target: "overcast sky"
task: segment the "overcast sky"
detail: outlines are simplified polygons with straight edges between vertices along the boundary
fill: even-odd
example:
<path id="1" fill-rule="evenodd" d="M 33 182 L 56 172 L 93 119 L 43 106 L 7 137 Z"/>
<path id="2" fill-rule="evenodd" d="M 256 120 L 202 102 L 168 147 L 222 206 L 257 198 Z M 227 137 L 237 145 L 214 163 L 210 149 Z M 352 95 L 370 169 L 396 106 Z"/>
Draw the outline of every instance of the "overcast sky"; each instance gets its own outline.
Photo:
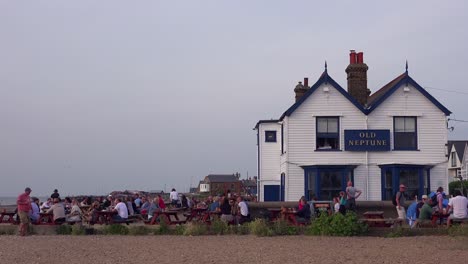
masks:
<path id="1" fill-rule="evenodd" d="M 345 89 L 349 49 L 364 51 L 364 60 L 369 67 L 368 86 L 373 92 L 405 71 L 405 60 L 409 61 L 409 73 L 421 86 L 436 88 L 427 90 L 454 113 L 450 117 L 468 121 L 468 91 L 466 84 L 468 53 L 468 1 L 149 1 L 14 1 L 0 0 L 0 196 L 16 195 L 29 185 L 35 195 L 46 195 L 57 187 L 61 194 L 95 194 L 127 189 L 156 190 L 175 188 L 184 191 L 210 173 L 241 173 L 243 177 L 256 175 L 256 134 L 252 129 L 259 119 L 278 118 L 294 101 L 293 87 L 306 76 L 312 84 L 318 79 L 327 60 L 329 74 Z M 448 134 L 451 139 L 468 139 L 468 123 L 449 122 L 456 129 Z"/>

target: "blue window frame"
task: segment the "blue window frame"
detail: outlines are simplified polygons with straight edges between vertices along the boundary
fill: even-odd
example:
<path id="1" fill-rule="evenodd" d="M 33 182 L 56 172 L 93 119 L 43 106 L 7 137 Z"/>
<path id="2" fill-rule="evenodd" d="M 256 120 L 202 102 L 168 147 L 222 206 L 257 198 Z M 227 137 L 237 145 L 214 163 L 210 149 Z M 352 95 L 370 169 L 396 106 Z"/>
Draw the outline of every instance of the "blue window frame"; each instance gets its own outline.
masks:
<path id="1" fill-rule="evenodd" d="M 417 118 L 413 116 L 414 117 L 394 117 L 394 128 L 393 132 L 394 144 L 394 150 L 417 150 Z"/>
<path id="2" fill-rule="evenodd" d="M 304 171 L 305 184 L 304 187 L 304 194 L 307 200 L 312 200 L 316 199 L 319 200 L 331 200 L 341 191 L 345 191 L 346 187 L 346 183 L 350 180 L 354 182 L 354 170 L 355 166 L 344 165 L 324 166 L 307 166 L 303 167 Z"/>
<path id="3" fill-rule="evenodd" d="M 430 172 L 431 166 L 419 165 L 394 164 L 392 165 L 386 165 L 380 166 L 381 170 L 382 196 L 382 200 L 391 200 L 392 196 L 399 190 L 399 184 L 404 184 L 407 188 L 406 193 L 408 196 L 417 195 L 420 199 L 422 195 L 430 193 Z"/>
<path id="4" fill-rule="evenodd" d="M 339 141 L 339 117 L 316 117 L 316 150 L 340 150 Z"/>
<path id="5" fill-rule="evenodd" d="M 265 142 L 277 142 L 277 131 L 265 131 Z"/>

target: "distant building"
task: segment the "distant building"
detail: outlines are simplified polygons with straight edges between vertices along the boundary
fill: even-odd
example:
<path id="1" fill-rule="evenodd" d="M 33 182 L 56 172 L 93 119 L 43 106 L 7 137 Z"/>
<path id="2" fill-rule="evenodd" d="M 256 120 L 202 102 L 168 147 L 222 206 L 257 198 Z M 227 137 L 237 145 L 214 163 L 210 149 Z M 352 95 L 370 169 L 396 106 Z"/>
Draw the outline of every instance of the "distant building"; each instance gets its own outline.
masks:
<path id="1" fill-rule="evenodd" d="M 239 180 L 240 174 L 210 174 L 204 178 L 204 180 L 200 182 L 199 189 L 201 193 L 208 193 L 212 195 L 225 194 L 228 190 L 232 193 L 241 193 L 241 181 Z"/>
<path id="2" fill-rule="evenodd" d="M 241 180 L 244 194 L 256 196 L 257 194 L 257 177 L 255 176 L 256 177 Z"/>
<path id="3" fill-rule="evenodd" d="M 457 179 L 461 177 L 467 180 L 468 176 L 467 170 L 468 168 L 468 141 L 460 140 L 454 140 L 452 141 L 448 141 L 448 168 L 449 180 L 452 181 Z"/>
<path id="4" fill-rule="evenodd" d="M 359 199 L 373 201 L 390 200 L 400 184 L 406 184 L 408 193 L 416 193 L 420 196 L 440 187 L 448 188 L 447 155 L 446 145 L 448 141 L 447 117 L 452 113 L 431 95 L 409 75 L 408 69 L 372 94 L 367 85 L 367 66 L 364 61 L 362 52 L 350 51 L 350 63 L 346 69 L 348 86 L 346 91 L 328 74 L 326 64 L 324 71 L 313 85 L 309 87 L 307 77 L 294 88 L 296 102 L 276 120 L 260 120 L 255 127 L 257 133 L 258 197 L 259 201 L 297 201 L 302 195 L 309 199 L 330 200 L 346 188 L 346 182 L 351 180 L 362 193 Z M 262 98 L 258 98 L 260 104 L 271 99 L 266 95 Z"/>

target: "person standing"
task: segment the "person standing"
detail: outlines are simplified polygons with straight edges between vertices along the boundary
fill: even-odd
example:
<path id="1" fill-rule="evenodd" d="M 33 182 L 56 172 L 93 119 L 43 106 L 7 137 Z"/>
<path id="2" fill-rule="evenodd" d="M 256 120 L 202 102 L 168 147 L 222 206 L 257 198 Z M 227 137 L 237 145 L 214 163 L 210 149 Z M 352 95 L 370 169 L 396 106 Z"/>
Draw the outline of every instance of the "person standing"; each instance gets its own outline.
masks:
<path id="1" fill-rule="evenodd" d="M 170 193 L 170 197 L 171 203 L 173 207 L 178 207 L 179 197 L 178 193 L 174 187 Z"/>
<path id="2" fill-rule="evenodd" d="M 24 193 L 20 194 L 17 199 L 17 207 L 18 213 L 20 220 L 19 231 L 19 235 L 24 236 L 26 236 L 30 221 L 29 214 L 30 210 L 32 210 L 31 202 L 30 198 L 30 194 L 32 190 L 28 187 L 26 187 Z"/>
<path id="3" fill-rule="evenodd" d="M 399 190 L 396 194 L 395 200 L 396 202 L 396 208 L 399 220 L 400 219 L 405 219 L 406 215 L 405 209 L 404 205 L 406 200 L 405 195 L 406 187 L 404 184 L 400 184 L 399 186 Z"/>
<path id="4" fill-rule="evenodd" d="M 55 199 L 56 198 L 60 198 L 60 196 L 57 189 L 55 189 L 51 195 L 51 197 L 49 198 Z"/>
<path id="5" fill-rule="evenodd" d="M 362 194 L 362 191 L 359 190 L 354 187 L 352 182 L 350 181 L 348 181 L 346 191 L 347 196 L 347 200 L 346 205 L 348 210 L 355 211 L 356 211 L 356 204 L 355 200 Z"/>

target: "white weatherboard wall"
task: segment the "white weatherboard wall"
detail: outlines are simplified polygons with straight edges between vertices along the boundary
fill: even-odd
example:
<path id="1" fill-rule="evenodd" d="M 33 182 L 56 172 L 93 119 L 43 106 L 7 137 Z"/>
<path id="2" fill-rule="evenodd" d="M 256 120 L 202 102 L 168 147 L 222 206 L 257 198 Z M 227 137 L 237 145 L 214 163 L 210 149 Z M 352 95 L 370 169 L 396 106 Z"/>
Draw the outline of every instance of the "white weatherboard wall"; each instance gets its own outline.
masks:
<path id="1" fill-rule="evenodd" d="M 358 109 L 346 98 L 332 86 L 325 84 L 321 86 L 302 103 L 288 118 L 288 167 L 287 181 L 289 185 L 286 192 L 286 200 L 292 201 L 297 200 L 304 195 L 304 170 L 299 166 L 304 165 L 326 165 L 363 164 L 365 161 L 365 153 L 357 152 L 331 151 L 316 151 L 316 117 L 327 116 L 340 116 L 340 147 L 343 148 L 344 140 L 344 129 L 365 129 L 365 114 Z M 363 177 L 355 173 L 355 186 L 359 189 L 366 191 L 361 180 L 356 181 Z M 328 87 L 328 92 L 324 92 L 324 87 Z M 367 194 L 363 193 L 364 198 Z"/>
<path id="2" fill-rule="evenodd" d="M 260 196 L 259 198 L 262 202 L 264 199 L 264 185 L 280 185 L 280 179 L 281 143 L 281 125 L 277 123 L 261 123 L 258 128 L 259 138 L 259 145 L 260 157 L 259 161 L 260 163 L 259 178 Z M 276 142 L 265 142 L 265 131 L 277 131 L 276 136 Z"/>
<path id="3" fill-rule="evenodd" d="M 402 86 L 382 103 L 379 107 L 369 114 L 369 129 L 390 129 L 390 136 L 393 148 L 393 116 L 417 116 L 417 129 L 418 151 L 407 151 L 373 152 L 370 156 L 370 164 L 425 164 L 434 166 L 431 170 L 431 191 L 440 186 L 447 190 L 448 185 L 446 149 L 447 137 L 446 118 L 445 114 L 415 88 L 409 85 L 409 93 L 403 90 L 404 86 Z M 380 176 L 377 181 L 373 182 L 371 195 L 373 199 L 381 199 L 380 186 Z"/>

